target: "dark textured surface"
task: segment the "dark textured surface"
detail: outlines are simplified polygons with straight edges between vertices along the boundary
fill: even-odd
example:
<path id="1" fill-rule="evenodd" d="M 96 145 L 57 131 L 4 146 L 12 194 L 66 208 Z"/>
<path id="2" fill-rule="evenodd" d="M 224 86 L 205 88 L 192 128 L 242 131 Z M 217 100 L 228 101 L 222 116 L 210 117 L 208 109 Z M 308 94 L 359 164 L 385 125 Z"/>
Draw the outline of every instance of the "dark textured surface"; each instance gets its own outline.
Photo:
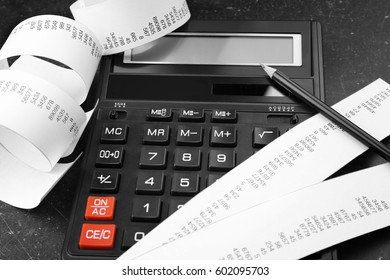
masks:
<path id="1" fill-rule="evenodd" d="M 225 20 L 315 20 L 321 22 L 323 30 L 325 83 L 326 89 L 327 103 L 331 105 L 380 77 L 390 82 L 389 46 L 390 42 L 390 0 L 346 0 L 342 1 L 326 0 L 311 1 L 297 0 L 293 1 L 285 0 L 252 1 L 246 0 L 187 0 L 194 19 Z M 38 207 L 32 210 L 21 210 L 0 202 L 0 259 L 60 259 L 60 253 L 69 217 L 78 174 L 76 165 L 58 184 Z M 29 17 L 41 14 L 53 14 L 71 16 L 68 8 L 73 1 L 69 0 L 50 1 L 44 0 L 0 0 L 0 46 L 4 43 L 10 31 L 21 21 Z M 339 252 L 340 257 L 349 258 L 367 258 L 371 259 L 390 258 L 390 245 L 389 230 L 384 230 L 344 243 Z"/>

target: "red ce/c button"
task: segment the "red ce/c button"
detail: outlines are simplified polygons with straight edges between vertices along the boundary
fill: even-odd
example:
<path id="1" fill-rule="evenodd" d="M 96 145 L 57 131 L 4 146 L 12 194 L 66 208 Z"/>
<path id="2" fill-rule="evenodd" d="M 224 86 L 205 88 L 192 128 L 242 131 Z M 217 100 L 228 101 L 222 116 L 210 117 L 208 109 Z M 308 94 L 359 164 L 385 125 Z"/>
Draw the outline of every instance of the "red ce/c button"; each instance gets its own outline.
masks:
<path id="1" fill-rule="evenodd" d="M 116 232 L 116 226 L 113 224 L 83 224 L 80 237 L 79 244 L 79 249 L 112 249 L 114 245 L 115 236 Z"/>

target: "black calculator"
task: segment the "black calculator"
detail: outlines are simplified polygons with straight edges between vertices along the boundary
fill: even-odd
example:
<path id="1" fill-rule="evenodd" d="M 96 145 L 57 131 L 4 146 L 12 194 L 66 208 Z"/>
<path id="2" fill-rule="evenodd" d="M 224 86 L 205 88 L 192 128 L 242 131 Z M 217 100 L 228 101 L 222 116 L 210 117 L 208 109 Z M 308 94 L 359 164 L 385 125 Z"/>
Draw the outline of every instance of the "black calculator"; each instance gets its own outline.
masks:
<path id="1" fill-rule="evenodd" d="M 62 253 L 63 259 L 115 259 L 144 237 L 150 231 L 193 197 L 276 138 L 313 115 L 312 111 L 269 80 L 257 62 L 266 63 L 282 70 L 318 98 L 324 100 L 324 89 L 322 67 L 321 28 L 317 22 L 305 21 L 300 22 L 228 21 L 191 21 L 175 32 L 157 41 L 124 53 L 104 58 L 101 65 L 96 94 L 100 101 L 90 124 L 84 152 L 80 180 Z M 318 253 L 315 258 L 334 258 L 334 251 Z"/>

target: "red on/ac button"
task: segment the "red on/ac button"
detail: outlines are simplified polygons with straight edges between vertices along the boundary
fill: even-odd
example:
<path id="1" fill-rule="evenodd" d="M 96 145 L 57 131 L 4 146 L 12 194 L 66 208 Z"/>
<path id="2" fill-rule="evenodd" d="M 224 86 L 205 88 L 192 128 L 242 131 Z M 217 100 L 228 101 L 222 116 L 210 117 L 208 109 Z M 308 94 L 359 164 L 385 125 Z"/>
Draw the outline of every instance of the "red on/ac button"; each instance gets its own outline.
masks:
<path id="1" fill-rule="evenodd" d="M 79 243 L 79 249 L 112 249 L 114 245 L 115 236 L 116 232 L 116 226 L 113 224 L 83 224 L 80 238 Z"/>
<path id="2" fill-rule="evenodd" d="M 85 219 L 88 220 L 113 220 L 114 217 L 115 203 L 116 202 L 115 197 L 109 196 L 89 196 L 88 199 L 85 214 Z"/>

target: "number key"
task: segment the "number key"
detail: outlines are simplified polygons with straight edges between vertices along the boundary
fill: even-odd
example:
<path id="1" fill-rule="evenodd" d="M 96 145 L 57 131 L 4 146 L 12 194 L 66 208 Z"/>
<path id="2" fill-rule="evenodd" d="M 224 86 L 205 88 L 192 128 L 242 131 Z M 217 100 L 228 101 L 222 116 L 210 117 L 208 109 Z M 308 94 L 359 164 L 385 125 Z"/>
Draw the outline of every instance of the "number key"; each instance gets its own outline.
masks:
<path id="1" fill-rule="evenodd" d="M 173 195 L 177 195 L 192 196 L 198 193 L 199 191 L 200 178 L 198 174 L 190 173 L 174 173 L 172 180 L 171 190 L 171 194 Z"/>
<path id="2" fill-rule="evenodd" d="M 210 150 L 209 157 L 208 169 L 210 170 L 217 171 L 228 171 L 233 168 L 235 167 L 235 151 L 233 150 Z"/>
<path id="3" fill-rule="evenodd" d="M 121 246 L 122 250 L 126 250 L 133 246 L 133 245 L 139 241 L 149 232 L 153 229 L 155 225 L 153 224 L 134 224 L 133 222 L 133 224 L 124 230 L 122 242 Z"/>
<path id="4" fill-rule="evenodd" d="M 162 169 L 166 168 L 167 158 L 167 150 L 166 148 L 158 147 L 142 147 L 141 152 L 141 154 L 139 163 L 139 167 L 141 168 Z"/>
<path id="5" fill-rule="evenodd" d="M 172 215 L 172 214 L 183 206 L 184 206 L 185 203 L 189 201 L 190 198 L 188 197 L 172 197 L 169 202 L 169 210 L 168 215 Z"/>
<path id="6" fill-rule="evenodd" d="M 150 171 L 151 172 L 143 172 L 138 175 L 136 186 L 136 193 L 139 194 L 162 194 L 163 192 L 165 175 L 161 172 L 157 172 L 159 171 L 154 172 Z"/>
<path id="7" fill-rule="evenodd" d="M 96 161 L 96 166 L 99 167 L 121 167 L 123 164 L 123 160 L 124 150 L 122 146 L 115 146 L 103 145 L 99 147 L 98 153 Z"/>
<path id="8" fill-rule="evenodd" d="M 156 222 L 160 221 L 161 217 L 161 212 L 162 202 L 160 198 L 158 197 L 144 197 L 138 196 L 134 198 L 133 202 L 133 206 L 131 215 L 131 219 L 134 221 L 143 221 Z"/>
<path id="9" fill-rule="evenodd" d="M 197 149 L 189 149 L 179 148 L 175 150 L 174 163 L 174 169 L 191 170 L 199 170 L 201 166 L 201 151 Z"/>

